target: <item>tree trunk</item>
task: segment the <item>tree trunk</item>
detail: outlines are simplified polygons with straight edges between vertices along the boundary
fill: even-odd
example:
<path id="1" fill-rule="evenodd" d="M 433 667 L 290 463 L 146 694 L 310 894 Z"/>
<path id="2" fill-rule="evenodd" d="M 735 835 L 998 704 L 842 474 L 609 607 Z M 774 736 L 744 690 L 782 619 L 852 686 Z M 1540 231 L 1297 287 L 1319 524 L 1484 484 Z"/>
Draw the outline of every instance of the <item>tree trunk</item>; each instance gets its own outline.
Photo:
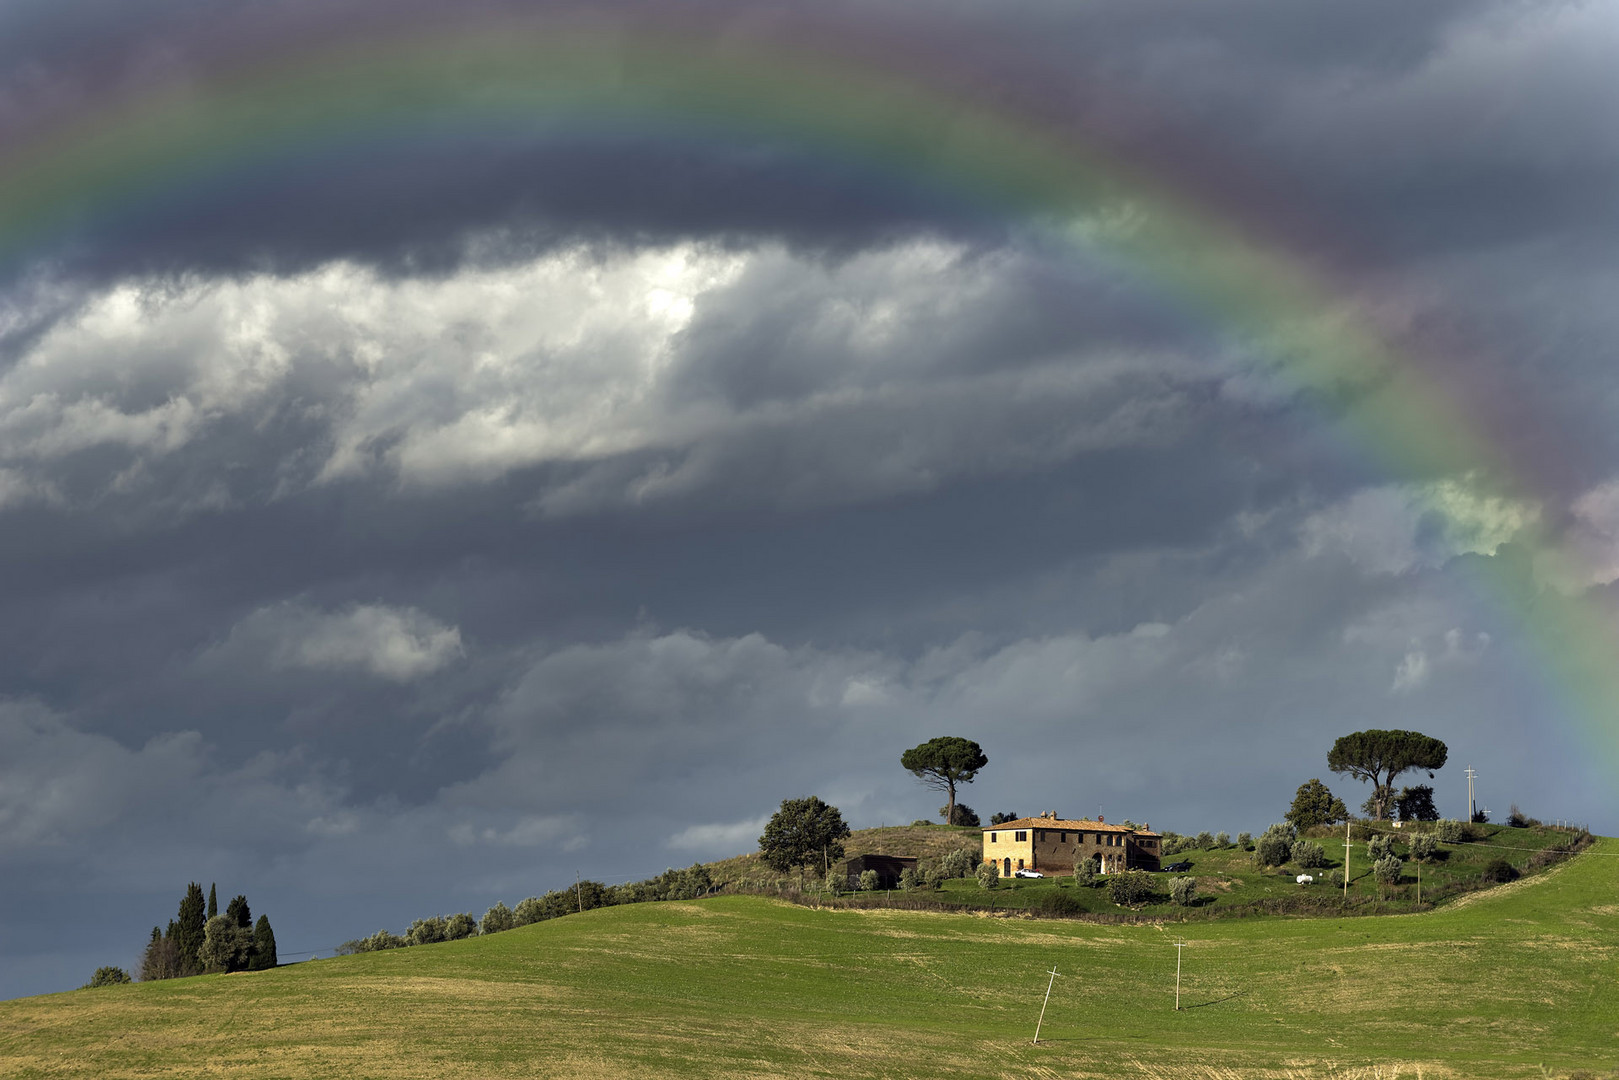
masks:
<path id="1" fill-rule="evenodd" d="M 954 822 L 954 807 L 956 800 L 956 791 L 954 781 L 947 779 L 948 793 L 948 804 L 946 814 L 946 826 L 953 826 Z"/>

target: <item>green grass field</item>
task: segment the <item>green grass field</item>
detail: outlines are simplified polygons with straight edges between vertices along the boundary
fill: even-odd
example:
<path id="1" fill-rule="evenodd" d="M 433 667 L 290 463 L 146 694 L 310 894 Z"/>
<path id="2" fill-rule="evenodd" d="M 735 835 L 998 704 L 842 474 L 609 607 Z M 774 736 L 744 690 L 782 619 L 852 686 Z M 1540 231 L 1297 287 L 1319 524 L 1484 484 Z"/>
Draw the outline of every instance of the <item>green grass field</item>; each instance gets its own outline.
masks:
<path id="1" fill-rule="evenodd" d="M 1606 1077 L 1619 1061 L 1619 841 L 1601 839 L 1592 850 L 1548 872 L 1417 915 L 1323 919 L 1263 917 L 1131 927 L 965 914 L 813 909 L 746 895 L 602 909 L 468 941 L 311 962 L 262 973 L 198 977 L 0 1002 L 0 1076 L 13 1077 L 251 1076 L 256 1077 L 1221 1077 Z M 1053 964 L 1060 971 L 1038 1047 L 1030 1039 Z M 1173 1011 L 1176 937 L 1186 938 L 1180 1012 Z"/>

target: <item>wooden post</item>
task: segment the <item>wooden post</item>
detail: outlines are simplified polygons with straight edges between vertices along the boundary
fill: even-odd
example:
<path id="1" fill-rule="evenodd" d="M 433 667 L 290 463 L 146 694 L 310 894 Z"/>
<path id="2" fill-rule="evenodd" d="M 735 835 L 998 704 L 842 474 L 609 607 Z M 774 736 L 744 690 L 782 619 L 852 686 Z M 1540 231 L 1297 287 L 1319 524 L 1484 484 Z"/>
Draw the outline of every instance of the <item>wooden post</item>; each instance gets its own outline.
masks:
<path id="1" fill-rule="evenodd" d="M 1347 891 L 1350 875 L 1350 823 L 1346 818 L 1345 856 L 1343 874 L 1344 879 L 1343 892 L 1344 899 L 1347 900 Z"/>

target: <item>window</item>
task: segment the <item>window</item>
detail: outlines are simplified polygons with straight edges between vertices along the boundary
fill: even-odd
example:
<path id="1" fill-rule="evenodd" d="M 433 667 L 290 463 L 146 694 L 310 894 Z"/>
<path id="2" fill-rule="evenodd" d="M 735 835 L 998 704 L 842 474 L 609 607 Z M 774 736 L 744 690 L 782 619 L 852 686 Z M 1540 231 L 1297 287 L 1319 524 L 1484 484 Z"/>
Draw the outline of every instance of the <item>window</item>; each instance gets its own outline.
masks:
<path id="1" fill-rule="evenodd" d="M 997 834 L 993 832 L 990 835 L 990 843 L 997 843 Z"/>
<path id="2" fill-rule="evenodd" d="M 1015 831 L 1015 842 L 1023 842 L 1027 841 L 1028 837 L 1027 831 Z"/>
<path id="3" fill-rule="evenodd" d="M 1062 830 L 1059 834 L 1059 843 L 1066 843 L 1066 832 Z"/>

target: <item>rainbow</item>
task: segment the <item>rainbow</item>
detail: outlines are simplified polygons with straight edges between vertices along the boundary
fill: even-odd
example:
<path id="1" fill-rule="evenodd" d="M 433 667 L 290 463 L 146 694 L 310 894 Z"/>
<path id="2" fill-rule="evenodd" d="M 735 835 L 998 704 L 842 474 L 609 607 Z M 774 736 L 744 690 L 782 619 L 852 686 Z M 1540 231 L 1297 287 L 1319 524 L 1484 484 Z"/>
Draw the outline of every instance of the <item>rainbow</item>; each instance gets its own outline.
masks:
<path id="1" fill-rule="evenodd" d="M 311 159 L 368 143 L 435 139 L 445 132 L 535 135 L 607 131 L 739 140 L 763 137 L 788 141 L 810 155 L 849 161 L 1017 221 L 1091 258 L 1108 259 L 1262 356 L 1288 390 L 1342 403 L 1346 387 L 1359 388 L 1336 422 L 1379 467 L 1396 478 L 1462 477 L 1483 495 L 1530 505 L 1548 485 L 1466 386 L 1461 362 L 1402 350 L 1370 317 L 1339 300 L 1346 292 L 1327 272 L 1253 236 L 1174 179 L 1135 163 L 1067 126 L 975 95 L 937 72 L 854 60 L 777 40 L 706 37 L 650 27 L 508 19 L 462 28 L 434 28 L 275 48 L 259 58 L 221 62 L 179 86 L 155 87 L 122 104 L 104 103 L 0 145 L 0 266 L 26 266 L 69 230 L 117 223 L 179 188 L 226 187 L 241 171 Z M 1593 603 L 1554 596 L 1526 602 L 1504 587 L 1496 598 L 1510 605 L 1562 710 L 1603 753 L 1619 757 L 1619 665 L 1611 662 L 1619 636 Z M 1527 539 L 1535 558 L 1559 563 L 1578 580 L 1578 567 L 1545 534 Z"/>

